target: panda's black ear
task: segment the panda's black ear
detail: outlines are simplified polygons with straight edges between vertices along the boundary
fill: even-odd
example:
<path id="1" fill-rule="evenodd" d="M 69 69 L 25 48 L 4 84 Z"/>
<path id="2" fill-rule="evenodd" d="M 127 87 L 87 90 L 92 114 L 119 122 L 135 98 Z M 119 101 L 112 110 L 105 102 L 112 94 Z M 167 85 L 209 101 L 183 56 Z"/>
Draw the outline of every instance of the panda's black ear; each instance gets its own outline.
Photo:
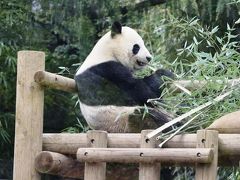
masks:
<path id="1" fill-rule="evenodd" d="M 122 30 L 122 26 L 120 22 L 116 21 L 112 24 L 111 31 L 111 35 L 112 39 L 116 34 L 121 34 Z"/>

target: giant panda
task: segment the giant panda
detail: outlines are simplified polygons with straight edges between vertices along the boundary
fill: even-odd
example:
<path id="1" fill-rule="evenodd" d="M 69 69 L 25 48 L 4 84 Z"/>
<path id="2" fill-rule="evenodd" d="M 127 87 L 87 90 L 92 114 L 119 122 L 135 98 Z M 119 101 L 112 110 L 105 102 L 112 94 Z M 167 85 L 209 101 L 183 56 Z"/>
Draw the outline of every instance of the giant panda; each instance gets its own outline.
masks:
<path id="1" fill-rule="evenodd" d="M 90 127 L 96 130 L 104 130 L 108 132 L 138 132 L 143 129 L 155 128 L 167 122 L 171 119 L 171 115 L 162 111 L 157 110 L 151 106 L 147 101 L 148 99 L 161 97 L 161 87 L 163 83 L 162 76 L 173 78 L 173 74 L 169 71 L 162 69 L 157 70 L 154 74 L 140 79 L 133 76 L 134 71 L 144 68 L 152 58 L 152 56 L 144 45 L 144 41 L 135 30 L 127 26 L 123 26 L 118 22 L 114 22 L 111 27 L 111 31 L 105 34 L 96 44 L 92 50 L 78 70 L 74 78 L 76 82 L 81 112 Z M 148 113 L 144 110 L 148 107 Z"/>

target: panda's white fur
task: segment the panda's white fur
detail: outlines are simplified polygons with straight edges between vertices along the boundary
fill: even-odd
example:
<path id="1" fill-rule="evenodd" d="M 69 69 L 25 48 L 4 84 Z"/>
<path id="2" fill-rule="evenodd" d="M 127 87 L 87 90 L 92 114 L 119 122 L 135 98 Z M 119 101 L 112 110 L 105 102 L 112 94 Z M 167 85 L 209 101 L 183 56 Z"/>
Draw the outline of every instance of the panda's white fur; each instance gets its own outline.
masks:
<path id="1" fill-rule="evenodd" d="M 101 130 L 105 130 L 109 132 L 129 132 L 131 131 L 128 126 L 128 118 L 130 114 L 133 114 L 137 107 L 117 106 L 112 105 L 102 106 L 89 106 L 85 104 L 80 102 L 80 108 L 82 113 L 88 124 L 92 129 Z"/>
<path id="2" fill-rule="evenodd" d="M 125 26 L 122 29 L 122 30 L 121 34 L 117 34 L 113 39 L 111 36 L 111 31 L 110 31 L 103 36 L 96 44 L 84 62 L 79 69 L 76 74 L 77 75 L 83 72 L 90 67 L 111 60 L 118 62 L 119 62 L 125 66 L 133 70 L 137 70 L 142 68 L 144 66 L 139 66 L 136 62 L 137 60 L 142 62 L 146 64 L 148 63 L 146 57 L 152 57 L 148 50 L 147 49 L 144 44 L 144 42 L 140 35 L 133 29 L 129 27 Z M 140 48 L 139 52 L 135 55 L 132 54 L 132 48 L 134 44 L 139 44 Z"/>
<path id="3" fill-rule="evenodd" d="M 113 30 L 105 34 L 96 44 L 86 59 L 77 72 L 75 78 L 78 86 L 85 86 L 77 79 L 80 77 L 86 72 L 93 67 L 97 67 L 101 64 L 111 62 L 115 62 L 121 64 L 131 72 L 143 68 L 148 62 L 147 57 L 149 58 L 153 57 L 151 55 L 145 46 L 143 40 L 139 34 L 134 30 L 130 27 L 124 26 L 117 33 L 113 35 Z M 100 104 L 90 105 L 83 102 L 79 95 L 80 107 L 81 111 L 89 126 L 93 129 L 105 130 L 109 132 L 131 132 L 132 130 L 130 126 L 129 119 L 129 115 L 134 114 L 135 110 L 141 106 L 137 105 L 133 106 L 125 105 L 120 105 L 108 104 L 104 105 Z M 138 44 L 140 48 L 137 54 L 133 54 L 133 48 L 134 44 Z M 82 91 L 95 91 L 93 83 L 93 88 L 84 89 L 79 88 L 79 94 Z M 140 89 L 137 91 L 144 91 L 144 89 Z M 117 25 L 119 29 L 119 23 L 114 25 Z M 88 84 L 92 82 L 87 81 Z M 107 97 L 107 91 L 106 94 Z"/>

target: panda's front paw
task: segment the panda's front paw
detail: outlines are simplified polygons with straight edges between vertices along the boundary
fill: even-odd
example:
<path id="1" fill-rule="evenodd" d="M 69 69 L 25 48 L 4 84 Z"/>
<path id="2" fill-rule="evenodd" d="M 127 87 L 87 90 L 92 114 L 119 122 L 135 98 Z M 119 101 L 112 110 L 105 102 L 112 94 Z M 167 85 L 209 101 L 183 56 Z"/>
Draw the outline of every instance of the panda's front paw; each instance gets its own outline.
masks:
<path id="1" fill-rule="evenodd" d="M 166 76 L 167 78 L 174 79 L 175 77 L 175 76 L 171 71 L 164 69 L 158 69 L 157 72 L 156 70 L 154 74 L 158 76 L 159 77 Z"/>

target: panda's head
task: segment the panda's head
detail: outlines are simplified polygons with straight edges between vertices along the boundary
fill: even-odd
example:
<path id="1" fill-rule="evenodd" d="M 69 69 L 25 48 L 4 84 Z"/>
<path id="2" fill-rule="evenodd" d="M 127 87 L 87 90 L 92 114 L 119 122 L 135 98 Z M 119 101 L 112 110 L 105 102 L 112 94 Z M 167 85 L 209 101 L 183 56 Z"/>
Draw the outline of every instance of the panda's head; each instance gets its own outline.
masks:
<path id="1" fill-rule="evenodd" d="M 113 57 L 122 64 L 132 70 L 136 70 L 141 69 L 147 65 L 152 58 L 151 54 L 149 52 L 146 47 L 145 48 L 144 42 L 140 35 L 134 30 L 131 28 L 124 26 L 123 26 L 118 22 L 114 22 L 112 26 L 110 36 L 110 40 L 109 42 L 110 44 Z"/>

